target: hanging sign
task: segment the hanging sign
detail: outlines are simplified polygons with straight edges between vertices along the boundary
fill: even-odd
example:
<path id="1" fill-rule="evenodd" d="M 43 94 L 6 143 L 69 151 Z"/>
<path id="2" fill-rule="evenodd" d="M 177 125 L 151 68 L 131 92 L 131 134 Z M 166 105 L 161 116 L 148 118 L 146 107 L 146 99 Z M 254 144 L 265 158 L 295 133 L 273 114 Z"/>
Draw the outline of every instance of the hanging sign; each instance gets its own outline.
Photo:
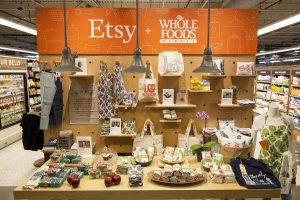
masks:
<path id="1" fill-rule="evenodd" d="M 271 73 L 271 71 L 269 70 L 258 70 L 256 71 L 258 75 L 270 75 Z"/>
<path id="2" fill-rule="evenodd" d="M 80 54 L 132 54 L 136 44 L 136 36 L 137 30 L 135 17 L 136 13 L 136 9 L 90 8 L 67 8 L 67 22 L 68 44 L 73 51 L 77 51 Z M 143 54 L 157 54 L 164 51 L 178 51 L 184 54 L 202 54 L 207 42 L 207 9 L 188 9 L 172 8 L 168 9 L 156 8 L 140 8 L 139 37 L 140 46 Z M 210 45 L 214 54 L 225 54 L 256 55 L 257 49 L 258 11 L 254 9 L 212 9 L 211 14 L 211 22 Z M 61 50 L 64 46 L 63 13 L 63 9 L 59 8 L 38 8 L 36 12 L 37 20 L 37 36 L 38 52 L 41 54 L 61 54 Z"/>
<path id="3" fill-rule="evenodd" d="M 272 70 L 272 74 L 275 75 L 289 75 L 290 74 L 290 70 Z"/>
<path id="4" fill-rule="evenodd" d="M 27 70 L 27 60 L 25 59 L 21 59 L 20 57 L 20 59 L 13 57 L 0 56 L 0 69 L 9 70 L 17 70 L 21 69 L 23 70 Z"/>

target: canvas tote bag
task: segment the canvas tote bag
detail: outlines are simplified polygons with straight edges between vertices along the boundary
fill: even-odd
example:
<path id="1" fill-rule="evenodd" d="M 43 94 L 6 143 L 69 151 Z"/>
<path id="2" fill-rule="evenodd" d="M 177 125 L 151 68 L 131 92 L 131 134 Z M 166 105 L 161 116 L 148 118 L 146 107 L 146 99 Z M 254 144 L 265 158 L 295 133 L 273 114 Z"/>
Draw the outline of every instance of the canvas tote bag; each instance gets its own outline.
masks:
<path id="1" fill-rule="evenodd" d="M 186 130 L 185 134 L 179 134 L 178 137 L 178 143 L 177 147 L 181 148 L 185 148 L 186 149 L 185 154 L 188 155 L 192 155 L 192 151 L 190 149 L 191 146 L 195 144 L 202 144 L 203 142 L 203 136 L 200 134 L 198 134 L 196 126 L 194 120 L 190 119 L 188 124 Z M 190 135 L 190 132 L 192 131 L 194 135 Z"/>
<path id="2" fill-rule="evenodd" d="M 138 100 L 142 102 L 154 102 L 159 100 L 158 92 L 157 81 L 154 77 L 153 73 L 152 68 L 149 63 L 149 65 L 146 67 L 150 69 L 151 73 L 149 73 L 149 78 L 146 77 L 146 74 L 142 75 L 144 76 L 139 79 L 139 87 Z"/>
<path id="3" fill-rule="evenodd" d="M 158 64 L 158 71 L 160 75 L 181 75 L 184 71 L 184 65 L 183 58 L 182 54 L 176 51 L 167 51 L 159 53 Z"/>
<path id="4" fill-rule="evenodd" d="M 153 123 L 150 119 L 146 119 L 145 123 L 144 124 L 143 129 L 140 136 L 138 136 L 134 139 L 133 146 L 134 150 L 137 147 L 154 147 L 155 153 L 153 154 L 157 155 L 161 154 L 163 151 L 164 150 L 163 145 L 163 135 L 160 134 L 158 135 L 155 134 L 155 131 Z M 150 135 L 145 135 L 149 126 L 150 129 Z"/>

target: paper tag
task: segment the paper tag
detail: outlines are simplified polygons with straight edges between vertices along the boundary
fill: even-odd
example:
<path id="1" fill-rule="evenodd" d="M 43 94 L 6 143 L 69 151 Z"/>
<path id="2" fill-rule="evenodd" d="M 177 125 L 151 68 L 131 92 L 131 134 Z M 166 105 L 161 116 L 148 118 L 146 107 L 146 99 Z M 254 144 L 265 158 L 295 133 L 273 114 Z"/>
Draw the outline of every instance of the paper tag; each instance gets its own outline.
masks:
<path id="1" fill-rule="evenodd" d="M 240 170 L 242 174 L 243 175 L 247 175 L 247 172 L 245 166 L 242 164 L 240 164 L 240 166 L 239 164 Z"/>

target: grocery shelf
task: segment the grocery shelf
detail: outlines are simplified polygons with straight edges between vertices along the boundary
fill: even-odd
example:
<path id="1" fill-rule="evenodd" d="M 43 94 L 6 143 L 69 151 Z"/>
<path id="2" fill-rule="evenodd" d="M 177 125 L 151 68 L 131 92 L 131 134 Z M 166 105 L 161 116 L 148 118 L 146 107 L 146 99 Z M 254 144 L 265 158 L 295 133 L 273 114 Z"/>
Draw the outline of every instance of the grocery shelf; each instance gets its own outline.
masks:
<path id="1" fill-rule="evenodd" d="M 282 95 L 288 95 L 288 93 L 278 92 L 272 91 L 270 92 Z"/>
<path id="2" fill-rule="evenodd" d="M 257 80 L 258 83 L 264 83 L 271 84 L 271 81 L 269 81 Z"/>
<path id="3" fill-rule="evenodd" d="M 131 135 L 127 134 L 125 134 L 119 133 L 121 134 L 111 135 L 100 135 L 100 137 L 107 137 L 114 138 L 112 137 L 118 138 L 122 137 L 127 138 L 134 137 L 137 135 L 135 134 L 129 134 Z"/>
<path id="4" fill-rule="evenodd" d="M 115 104 L 114 106 L 116 109 L 120 109 L 125 108 L 123 109 L 128 109 L 132 108 L 132 109 L 137 107 L 137 103 L 132 106 L 122 105 Z"/>
<path id="5" fill-rule="evenodd" d="M 292 113 L 288 113 L 288 115 L 295 117 L 300 117 L 300 115 L 299 115 Z"/>
<path id="6" fill-rule="evenodd" d="M 41 107 L 41 104 L 36 104 L 38 105 L 30 105 L 31 108 L 36 108 Z"/>
<path id="7" fill-rule="evenodd" d="M 153 104 L 149 105 L 145 105 L 146 108 L 195 108 L 196 106 L 197 105 L 189 104 L 175 104 L 171 105 L 157 104 Z"/>
<path id="8" fill-rule="evenodd" d="M 254 98 L 261 99 L 266 101 L 270 101 L 271 100 L 263 97 L 259 97 L 257 96 Z"/>
<path id="9" fill-rule="evenodd" d="M 180 123 L 181 121 L 181 119 L 160 119 L 159 122 L 162 123 Z"/>
<path id="10" fill-rule="evenodd" d="M 21 109 L 13 111 L 12 111 L 1 113 L 0 114 L 1 115 L 6 115 L 10 114 L 15 113 L 26 111 L 25 109 Z"/>
<path id="11" fill-rule="evenodd" d="M 210 93 L 214 91 L 211 90 L 205 90 L 207 91 L 201 90 L 195 90 L 189 89 L 188 91 L 192 93 Z"/>
<path id="12" fill-rule="evenodd" d="M 242 106 L 238 104 L 218 104 L 219 107 L 226 107 L 230 108 L 239 107 L 249 107 L 247 106 Z"/>
<path id="13" fill-rule="evenodd" d="M 285 86 L 289 87 L 289 84 L 274 83 L 272 82 L 271 84 L 283 86 Z"/>
<path id="14" fill-rule="evenodd" d="M 256 89 L 259 91 L 268 92 L 268 90 L 260 89 Z"/>
<path id="15" fill-rule="evenodd" d="M 271 99 L 271 101 L 281 102 L 284 103 L 284 101 L 279 99 Z"/>
<path id="16" fill-rule="evenodd" d="M 291 85 L 292 87 L 296 87 L 300 88 L 300 85 Z"/>
<path id="17" fill-rule="evenodd" d="M 291 98 L 292 97 L 300 98 L 300 96 L 298 95 L 294 95 L 290 94 Z"/>
<path id="18" fill-rule="evenodd" d="M 231 77 L 238 78 L 256 78 L 256 75 L 231 75 Z"/>

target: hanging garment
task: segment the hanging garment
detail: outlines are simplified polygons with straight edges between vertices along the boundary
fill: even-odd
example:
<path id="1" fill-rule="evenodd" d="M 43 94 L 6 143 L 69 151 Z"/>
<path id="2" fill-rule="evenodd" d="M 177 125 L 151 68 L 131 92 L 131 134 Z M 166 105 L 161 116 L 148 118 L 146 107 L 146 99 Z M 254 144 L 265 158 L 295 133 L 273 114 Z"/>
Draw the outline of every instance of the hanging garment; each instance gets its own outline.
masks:
<path id="1" fill-rule="evenodd" d="M 63 98 L 62 83 L 60 79 L 59 78 L 55 81 L 56 89 L 56 90 L 54 98 L 52 107 L 50 112 L 49 119 L 49 124 L 52 125 L 57 125 L 62 123 L 63 113 Z"/>
<path id="2" fill-rule="evenodd" d="M 45 130 L 49 129 L 48 128 L 49 122 L 49 116 L 53 102 L 56 91 L 55 78 L 53 74 L 51 73 L 46 72 L 42 71 L 41 74 L 41 112 L 40 129 Z"/>
<path id="3" fill-rule="evenodd" d="M 107 72 L 107 65 L 103 63 L 103 64 L 100 65 L 100 72 L 101 74 L 99 79 L 98 90 L 98 105 L 99 119 L 107 119 L 111 118 L 115 116 L 115 109 L 113 103 L 113 74 Z"/>
<path id="4" fill-rule="evenodd" d="M 113 89 L 114 88 L 113 92 L 114 98 L 116 104 L 124 104 L 125 102 L 125 100 L 124 99 L 127 93 L 126 88 L 125 90 L 124 82 L 122 74 L 122 69 L 120 65 L 120 63 L 116 63 L 114 72 L 115 78 L 114 85 Z"/>
<path id="5" fill-rule="evenodd" d="M 25 150 L 30 150 L 35 151 L 39 150 L 43 148 L 44 141 L 44 137 L 43 130 L 40 130 L 40 121 L 41 117 L 37 115 L 33 114 L 27 114 L 25 113 L 22 118 L 21 124 L 20 125 L 22 128 L 22 138 L 23 146 Z"/>
<path id="6" fill-rule="evenodd" d="M 268 142 L 267 143 L 268 148 L 266 149 L 262 148 L 260 152 L 260 159 L 271 168 L 274 174 L 278 179 L 280 177 L 279 176 L 281 168 L 281 164 L 283 160 L 283 153 L 289 150 L 289 137 L 291 134 L 287 120 L 286 120 L 281 116 L 282 122 L 283 120 L 283 125 L 268 125 L 266 124 L 268 116 L 266 114 L 265 119 L 265 123 L 263 128 L 261 134 L 262 141 Z"/>

